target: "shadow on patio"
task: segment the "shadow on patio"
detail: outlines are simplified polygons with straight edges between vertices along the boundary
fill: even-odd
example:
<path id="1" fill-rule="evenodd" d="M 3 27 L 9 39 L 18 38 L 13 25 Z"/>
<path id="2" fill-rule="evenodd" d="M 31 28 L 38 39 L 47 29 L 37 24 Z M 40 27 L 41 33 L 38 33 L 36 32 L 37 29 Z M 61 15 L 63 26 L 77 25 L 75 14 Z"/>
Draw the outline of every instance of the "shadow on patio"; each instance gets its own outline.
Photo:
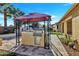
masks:
<path id="1" fill-rule="evenodd" d="M 15 52 L 20 55 L 27 56 L 53 56 L 53 54 L 51 50 L 49 49 L 43 49 L 45 48 L 31 46 L 22 45 L 17 48 L 18 47 L 14 47 L 15 50 L 16 48 Z"/>

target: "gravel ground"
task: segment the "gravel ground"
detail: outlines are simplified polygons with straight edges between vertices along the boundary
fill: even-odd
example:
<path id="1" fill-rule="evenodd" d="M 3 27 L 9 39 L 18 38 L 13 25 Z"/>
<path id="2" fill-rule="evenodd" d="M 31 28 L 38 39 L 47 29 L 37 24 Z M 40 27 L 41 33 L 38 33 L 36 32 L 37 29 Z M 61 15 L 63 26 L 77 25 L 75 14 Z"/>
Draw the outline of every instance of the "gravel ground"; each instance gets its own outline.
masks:
<path id="1" fill-rule="evenodd" d="M 69 55 L 70 56 L 79 56 L 79 51 L 75 50 L 71 48 L 67 45 L 63 43 L 62 43 L 64 47 Z M 64 38 L 66 36 L 61 35 L 63 36 L 59 35 L 60 38 Z"/>
<path id="2" fill-rule="evenodd" d="M 71 56 L 79 56 L 79 51 L 75 50 L 64 44 L 63 45 L 68 53 L 70 57 Z"/>

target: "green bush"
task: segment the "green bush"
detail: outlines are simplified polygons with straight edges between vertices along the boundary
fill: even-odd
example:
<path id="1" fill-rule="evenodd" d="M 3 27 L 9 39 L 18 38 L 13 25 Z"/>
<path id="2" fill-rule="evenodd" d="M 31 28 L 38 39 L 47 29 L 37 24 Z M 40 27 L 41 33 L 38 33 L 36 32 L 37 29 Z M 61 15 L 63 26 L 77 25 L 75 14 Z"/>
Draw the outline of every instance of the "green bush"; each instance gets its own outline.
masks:
<path id="1" fill-rule="evenodd" d="M 73 48 L 74 44 L 74 40 L 73 42 L 69 42 L 68 45 L 69 47 Z"/>
<path id="2" fill-rule="evenodd" d="M 17 54 L 13 52 L 9 52 L 5 54 L 0 54 L 0 56 L 17 56 Z"/>
<path id="3" fill-rule="evenodd" d="M 61 42 L 67 45 L 68 44 L 68 40 L 65 38 L 60 38 Z"/>
<path id="4" fill-rule="evenodd" d="M 70 38 L 66 36 L 65 38 L 60 38 L 61 42 L 67 45 L 72 48 L 73 48 L 74 44 L 75 44 L 73 39 L 70 39 Z"/>
<path id="5" fill-rule="evenodd" d="M 5 51 L 7 50 L 1 50 L 0 48 L 0 56 L 17 56 L 17 54 L 13 52 Z"/>
<path id="6" fill-rule="evenodd" d="M 53 32 L 52 34 L 58 35 L 62 35 L 62 33 L 58 32 Z"/>
<path id="7" fill-rule="evenodd" d="M 17 54 L 13 52 L 9 52 L 9 53 L 5 55 L 7 56 L 17 56 Z"/>

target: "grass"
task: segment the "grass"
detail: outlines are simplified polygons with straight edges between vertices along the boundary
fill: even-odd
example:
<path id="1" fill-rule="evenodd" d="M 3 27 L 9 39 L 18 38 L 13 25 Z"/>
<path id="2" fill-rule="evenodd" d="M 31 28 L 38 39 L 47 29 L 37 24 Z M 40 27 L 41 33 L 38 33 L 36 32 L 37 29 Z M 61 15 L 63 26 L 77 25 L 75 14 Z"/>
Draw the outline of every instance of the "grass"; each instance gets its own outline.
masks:
<path id="1" fill-rule="evenodd" d="M 52 32 L 52 34 L 57 35 L 62 35 L 62 33 L 58 32 Z"/>
<path id="2" fill-rule="evenodd" d="M 17 54 L 16 53 L 3 50 L 0 49 L 0 56 L 16 56 Z"/>

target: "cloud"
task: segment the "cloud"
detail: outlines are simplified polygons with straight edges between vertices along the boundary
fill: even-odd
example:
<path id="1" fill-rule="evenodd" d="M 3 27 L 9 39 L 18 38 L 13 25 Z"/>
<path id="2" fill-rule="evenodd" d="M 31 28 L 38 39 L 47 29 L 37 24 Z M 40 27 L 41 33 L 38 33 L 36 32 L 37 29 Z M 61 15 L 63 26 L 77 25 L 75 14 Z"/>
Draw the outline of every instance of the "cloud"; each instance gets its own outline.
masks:
<path id="1" fill-rule="evenodd" d="M 59 21 L 57 19 L 56 20 L 57 16 L 53 15 L 52 14 L 51 20 L 51 24 L 53 24 Z"/>
<path id="2" fill-rule="evenodd" d="M 49 13 L 44 13 L 50 15 L 51 15 L 51 24 L 53 24 L 57 22 L 59 20 L 56 20 L 57 16 Z"/>
<path id="3" fill-rule="evenodd" d="M 56 18 L 56 16 L 54 15 L 52 15 L 51 18 L 52 19 Z"/>
<path id="4" fill-rule="evenodd" d="M 54 24 L 59 21 L 55 19 L 54 18 L 51 22 L 51 24 Z"/>
<path id="5" fill-rule="evenodd" d="M 65 3 L 62 5 L 66 6 L 74 4 L 75 3 Z"/>

